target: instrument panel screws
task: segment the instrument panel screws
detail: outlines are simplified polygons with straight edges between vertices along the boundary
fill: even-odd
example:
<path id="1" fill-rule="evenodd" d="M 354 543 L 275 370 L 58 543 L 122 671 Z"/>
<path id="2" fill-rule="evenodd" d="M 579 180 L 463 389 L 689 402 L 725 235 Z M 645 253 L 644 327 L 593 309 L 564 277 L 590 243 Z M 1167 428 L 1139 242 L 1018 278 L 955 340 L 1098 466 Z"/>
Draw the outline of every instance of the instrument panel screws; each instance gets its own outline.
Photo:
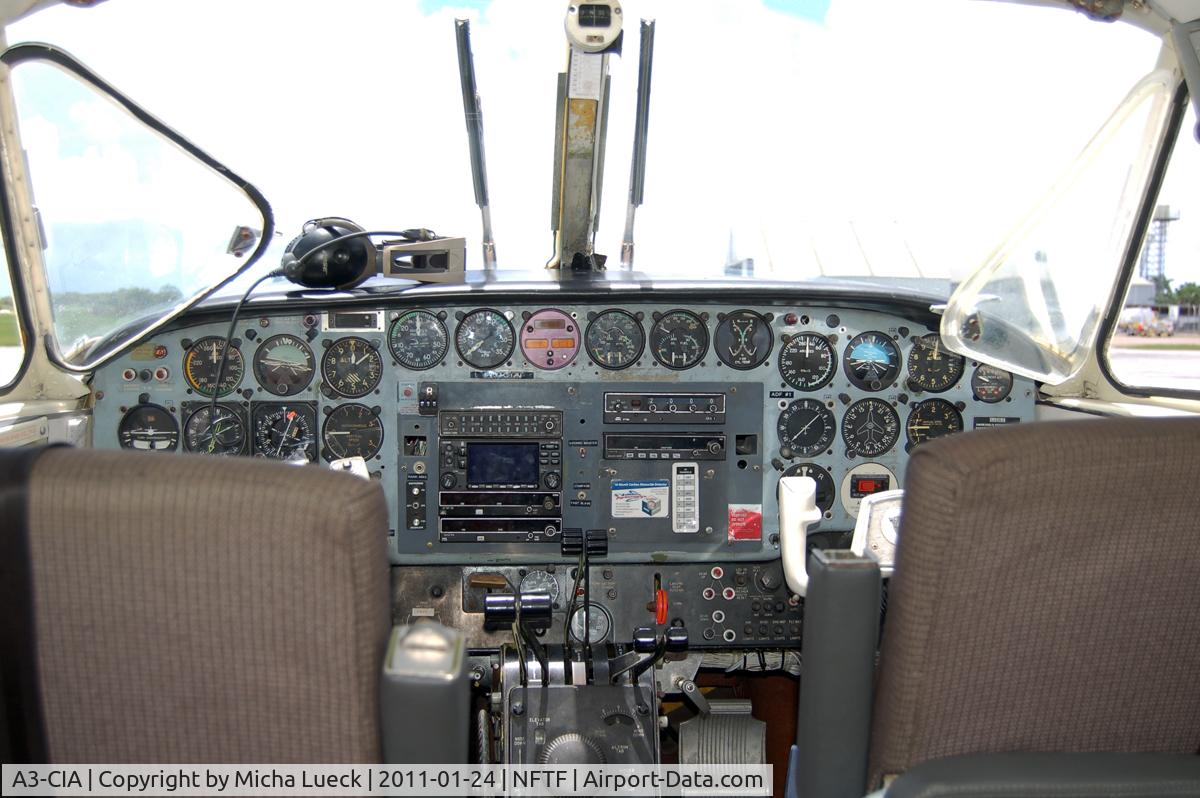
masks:
<path id="1" fill-rule="evenodd" d="M 649 710 L 647 705 L 639 702 L 636 706 L 636 710 L 639 715 L 644 715 L 648 714 Z"/>
<path id="2" fill-rule="evenodd" d="M 518 702 L 513 704 L 511 708 L 512 714 L 519 717 L 523 715 L 525 710 L 523 704 Z"/>

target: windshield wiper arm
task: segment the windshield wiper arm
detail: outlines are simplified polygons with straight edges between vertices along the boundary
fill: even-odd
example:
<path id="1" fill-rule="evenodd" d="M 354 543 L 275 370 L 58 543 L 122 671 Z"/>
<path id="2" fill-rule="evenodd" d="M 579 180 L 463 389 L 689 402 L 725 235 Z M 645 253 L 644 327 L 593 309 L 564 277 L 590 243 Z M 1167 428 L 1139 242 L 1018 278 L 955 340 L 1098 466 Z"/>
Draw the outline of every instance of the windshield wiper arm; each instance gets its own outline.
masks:
<path id="1" fill-rule="evenodd" d="M 640 45 L 636 111 L 629 194 L 621 253 L 621 264 L 623 269 L 632 269 L 634 245 L 633 233 L 636 210 L 643 202 L 644 192 L 647 136 L 655 26 L 655 21 L 642 19 L 640 30 Z"/>
<path id="2" fill-rule="evenodd" d="M 492 271 L 496 266 L 495 244 L 492 229 L 484 152 L 482 112 L 476 84 L 473 56 L 470 44 L 470 25 L 467 19 L 456 19 L 455 24 L 459 69 L 468 139 L 476 204 L 480 208 L 482 220 L 482 250 L 485 270 Z"/>

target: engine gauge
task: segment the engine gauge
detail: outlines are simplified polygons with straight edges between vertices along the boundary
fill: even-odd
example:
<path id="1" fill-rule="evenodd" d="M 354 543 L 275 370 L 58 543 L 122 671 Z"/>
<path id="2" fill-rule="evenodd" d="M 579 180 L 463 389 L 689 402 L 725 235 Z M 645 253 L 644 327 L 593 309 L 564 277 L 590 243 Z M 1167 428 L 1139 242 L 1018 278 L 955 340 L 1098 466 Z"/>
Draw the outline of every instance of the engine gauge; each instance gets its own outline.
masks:
<path id="1" fill-rule="evenodd" d="M 240 384 L 244 371 L 243 359 L 240 349 L 235 346 L 230 347 L 223 369 L 221 365 L 222 354 L 225 348 L 225 339 L 217 336 L 210 336 L 199 339 L 190 345 L 185 354 L 183 368 L 186 381 L 193 390 L 204 396 L 212 397 L 215 391 L 218 397 L 228 395 Z M 218 372 L 220 372 L 220 382 L 218 386 Z"/>
<path id="2" fill-rule="evenodd" d="M 323 379 L 328 387 L 343 396 L 353 398 L 365 396 L 377 387 L 382 375 L 382 359 L 379 353 L 371 343 L 361 337 L 347 337 L 339 339 L 330 345 L 324 355 L 321 366 Z"/>
<path id="3" fill-rule="evenodd" d="M 218 405 L 214 408 L 206 403 L 199 406 L 188 418 L 184 426 L 184 445 L 186 450 L 196 453 L 225 456 L 241 455 L 245 450 L 246 438 L 246 427 L 240 415 L 233 409 L 224 405 Z"/>
<path id="4" fill-rule="evenodd" d="M 886 453 L 896 444 L 900 431 L 900 422 L 896 410 L 886 401 L 876 398 L 867 398 L 854 403 L 847 410 L 843 418 L 841 432 L 844 443 L 850 452 L 865 457 L 876 457 Z"/>
<path id="5" fill-rule="evenodd" d="M 588 603 L 586 615 L 584 606 L 578 607 L 572 615 L 569 624 L 569 629 L 572 637 L 576 642 L 590 644 L 598 644 L 603 642 L 609 635 L 612 623 L 611 617 L 605 608 L 595 603 Z M 587 631 L 585 641 L 585 622 Z"/>
<path id="6" fill-rule="evenodd" d="M 825 336 L 815 333 L 803 332 L 796 335 L 786 342 L 781 349 L 778 364 L 780 373 L 784 381 L 793 388 L 804 391 L 813 391 L 822 388 L 832 380 L 836 372 L 836 357 L 833 345 Z"/>
<path id="7" fill-rule="evenodd" d="M 916 445 L 925 441 L 963 430 L 963 419 L 960 413 L 952 403 L 942 399 L 929 399 L 913 404 L 906 423 L 906 434 L 910 444 Z"/>
<path id="8" fill-rule="evenodd" d="M 312 350 L 305 341 L 293 335 L 281 334 L 264 340 L 255 353 L 252 364 L 255 376 L 262 387 L 271 394 L 281 396 L 292 396 L 306 389 L 312 381 L 315 371 L 315 360 Z"/>
<path id="9" fill-rule="evenodd" d="M 173 451 L 177 448 L 179 436 L 179 426 L 173 415 L 163 407 L 153 404 L 141 404 L 129 409 L 119 423 L 117 431 L 120 448 L 143 451 Z"/>
<path id="10" fill-rule="evenodd" d="M 811 457 L 827 450 L 834 440 L 836 429 L 836 420 L 833 412 L 820 401 L 813 399 L 800 399 L 792 402 L 781 412 L 777 425 L 781 446 L 790 448 L 795 454 L 805 457 Z"/>
<path id="11" fill-rule="evenodd" d="M 645 337 L 641 324 L 633 314 L 619 309 L 611 309 L 603 312 L 594 317 L 589 324 L 585 333 L 585 345 L 589 356 L 597 365 L 610 370 L 624 369 L 637 361 L 644 351 Z"/>
<path id="12" fill-rule="evenodd" d="M 913 338 L 913 345 L 908 356 L 907 363 L 909 381 L 914 388 L 933 393 L 939 393 L 950 389 L 957 383 L 963 374 L 965 363 L 964 358 L 943 348 L 940 336 L 936 332 Z"/>
<path id="13" fill-rule="evenodd" d="M 674 370 L 688 369 L 698 364 L 708 351 L 709 337 L 705 324 L 699 316 L 687 310 L 673 310 L 661 316 L 654 325 L 650 334 L 650 345 L 652 354 L 661 365 Z"/>
<path id="14" fill-rule="evenodd" d="M 455 334 L 456 349 L 464 362 L 478 369 L 491 369 L 505 363 L 513 353 L 515 346 L 515 333 L 507 318 L 497 310 L 484 308 L 470 312 L 461 320 Z"/>
<path id="15" fill-rule="evenodd" d="M 843 355 L 843 360 L 846 373 L 851 383 L 864 390 L 873 391 L 882 390 L 893 383 L 899 373 L 900 363 L 900 352 L 890 337 L 881 332 L 870 331 L 859 334 L 850 340 Z"/>
<path id="16" fill-rule="evenodd" d="M 750 310 L 739 310 L 725 316 L 717 326 L 714 336 L 714 345 L 717 356 L 724 363 L 734 369 L 745 370 L 756 368 L 767 360 L 772 349 L 774 337 L 770 325 L 764 317 Z"/>
<path id="17" fill-rule="evenodd" d="M 314 462 L 316 458 L 317 442 L 316 407 L 310 403 L 263 403 L 252 406 L 253 451 L 255 455 L 285 461 L 301 461 Z"/>
<path id="18" fill-rule="evenodd" d="M 354 402 L 337 406 L 325 419 L 322 435 L 322 453 L 326 460 L 340 459 L 358 456 L 367 459 L 374 457 L 381 450 L 384 433 L 382 421 L 371 408 Z"/>
<path id="19" fill-rule="evenodd" d="M 579 350 L 581 335 L 576 320 L 568 314 L 556 309 L 538 310 L 522 323 L 519 338 L 520 347 L 526 359 L 537 368 L 555 370 L 565 367 L 573 361 Z"/>
<path id="20" fill-rule="evenodd" d="M 999 403 L 1008 397 L 1013 387 L 1013 376 L 1010 372 L 985 364 L 980 364 L 972 374 L 971 383 L 973 395 L 977 400 L 987 403 Z"/>
<path id="21" fill-rule="evenodd" d="M 783 473 L 782 477 L 805 476 L 815 479 L 816 487 L 816 504 L 822 512 L 829 512 L 835 500 L 836 492 L 832 477 L 828 471 L 814 463 L 800 463 L 791 466 Z"/>
<path id="22" fill-rule="evenodd" d="M 445 326 L 441 319 L 433 313 L 425 310 L 412 310 L 404 313 L 392 321 L 388 333 L 388 343 L 391 354 L 401 366 L 413 370 L 425 370 L 438 365 L 447 354 L 449 347 L 449 335 Z"/>
<path id="23" fill-rule="evenodd" d="M 554 575 L 544 570 L 535 570 L 527 573 L 520 583 L 520 589 L 522 593 L 547 593 L 550 597 L 552 606 L 557 604 L 560 591 L 560 587 Z"/>

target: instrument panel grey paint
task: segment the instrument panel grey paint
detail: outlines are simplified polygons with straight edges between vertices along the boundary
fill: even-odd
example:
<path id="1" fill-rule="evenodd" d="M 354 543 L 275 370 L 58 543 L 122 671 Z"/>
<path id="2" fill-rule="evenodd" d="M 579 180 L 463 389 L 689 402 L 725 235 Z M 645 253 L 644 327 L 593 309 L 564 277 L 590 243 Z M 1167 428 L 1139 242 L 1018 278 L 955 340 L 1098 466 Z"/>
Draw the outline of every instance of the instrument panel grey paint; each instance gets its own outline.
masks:
<path id="1" fill-rule="evenodd" d="M 776 484 L 782 467 L 810 462 L 830 473 L 837 495 L 822 520 L 821 531 L 852 530 L 855 517 L 842 499 L 851 473 L 889 475 L 902 485 L 907 459 L 904 427 L 913 402 L 936 397 L 960 407 L 966 430 L 1034 420 L 1034 383 L 1017 377 L 1010 397 L 996 404 L 975 401 L 971 391 L 972 360 L 954 386 L 937 394 L 915 393 L 906 383 L 906 362 L 915 337 L 937 331 L 896 313 L 801 304 L 724 304 L 712 302 L 638 302 L 636 297 L 603 295 L 556 304 L 551 294 L 538 303 L 515 304 L 496 295 L 465 303 L 466 297 L 427 297 L 424 304 L 387 305 L 382 299 L 367 315 L 380 317 L 379 330 L 336 330 L 325 312 L 247 312 L 236 332 L 247 365 L 262 341 L 283 333 L 309 340 L 319 372 L 309 385 L 287 400 L 315 404 L 318 428 L 332 409 L 354 401 L 378 409 L 383 431 L 382 448 L 367 464 L 384 489 L 390 506 L 389 554 L 394 564 L 495 562 L 516 564 L 558 560 L 558 543 L 449 543 L 438 540 L 438 419 L 418 412 L 418 393 L 422 383 L 438 384 L 442 409 L 535 407 L 563 410 L 562 508 L 564 528 L 606 529 L 609 545 L 608 562 L 751 561 L 778 557 Z M 452 342 L 461 316 L 486 306 L 502 311 L 520 335 L 523 316 L 548 308 L 563 310 L 586 330 L 590 314 L 617 307 L 638 314 L 647 344 L 635 362 L 625 369 L 613 370 L 594 364 L 582 346 L 569 364 L 549 371 L 530 364 L 518 345 L 505 362 L 490 370 L 467 366 L 453 343 L 437 365 L 421 372 L 402 368 L 388 349 L 387 332 L 390 322 L 415 306 L 441 313 Z M 614 482 L 671 481 L 671 460 L 604 460 L 604 434 L 646 432 L 725 434 L 727 454 L 723 460 L 695 460 L 699 467 L 699 529 L 693 533 L 673 532 L 671 517 L 613 518 Z M 184 428 L 183 405 L 203 398 L 189 389 L 183 376 L 184 341 L 225 334 L 228 321 L 217 319 L 161 333 L 95 373 L 95 447 L 116 449 L 118 425 L 127 410 L 142 401 L 164 406 Z M 728 405 L 724 424 L 621 424 L 603 422 L 604 394 L 639 391 L 723 394 Z M 351 334 L 368 340 L 384 358 L 380 384 L 362 398 L 342 398 L 322 390 L 321 360 L 327 346 Z M 837 370 L 829 383 L 808 393 L 785 385 L 777 365 L 784 337 L 812 331 L 836 340 Z M 681 309 L 701 314 L 710 344 L 696 367 L 680 370 L 664 367 L 653 358 L 650 334 L 655 315 Z M 838 426 L 831 446 L 810 457 L 782 458 L 776 425 L 782 411 L 795 399 L 815 399 L 832 411 Z M 868 460 L 848 453 L 840 432 L 847 408 L 866 398 L 881 398 L 895 409 L 900 421 L 899 442 L 888 451 Z M 763 364 L 745 370 L 728 366 L 712 350 L 721 316 L 748 309 L 770 319 L 773 346 Z M 850 339 L 869 330 L 883 333 L 895 343 L 901 358 L 899 377 L 876 392 L 857 387 L 848 377 L 841 358 Z M 243 404 L 249 418 L 256 403 L 285 401 L 260 386 L 249 366 L 236 392 L 221 401 Z M 411 509 L 412 488 L 424 483 L 423 506 Z M 425 517 L 424 529 L 408 529 L 409 511 Z M 760 510 L 762 522 L 757 532 L 752 517 Z M 732 516 L 740 534 L 728 533 Z M 363 314 L 362 304 L 344 310 Z"/>

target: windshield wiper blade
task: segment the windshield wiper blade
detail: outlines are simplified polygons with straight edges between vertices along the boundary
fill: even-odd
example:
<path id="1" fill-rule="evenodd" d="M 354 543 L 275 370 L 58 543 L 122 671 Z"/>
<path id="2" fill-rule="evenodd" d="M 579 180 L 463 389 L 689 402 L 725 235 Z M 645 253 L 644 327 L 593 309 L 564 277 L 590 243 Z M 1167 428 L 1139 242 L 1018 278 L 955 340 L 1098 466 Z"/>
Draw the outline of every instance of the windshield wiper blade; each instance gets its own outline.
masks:
<path id="1" fill-rule="evenodd" d="M 629 194 L 624 233 L 621 250 L 621 264 L 623 269 L 632 269 L 634 249 L 633 233 L 636 210 L 643 202 L 645 177 L 646 153 L 655 26 L 655 21 L 642 19 L 640 29 L 640 45 L 636 111 Z"/>
<path id="2" fill-rule="evenodd" d="M 482 222 L 482 243 L 484 270 L 491 271 L 496 269 L 496 253 L 491 221 L 484 151 L 482 111 L 476 83 L 473 56 L 470 44 L 470 25 L 467 19 L 456 19 L 455 24 L 458 59 L 465 118 L 468 136 L 475 200 L 481 212 Z"/>

